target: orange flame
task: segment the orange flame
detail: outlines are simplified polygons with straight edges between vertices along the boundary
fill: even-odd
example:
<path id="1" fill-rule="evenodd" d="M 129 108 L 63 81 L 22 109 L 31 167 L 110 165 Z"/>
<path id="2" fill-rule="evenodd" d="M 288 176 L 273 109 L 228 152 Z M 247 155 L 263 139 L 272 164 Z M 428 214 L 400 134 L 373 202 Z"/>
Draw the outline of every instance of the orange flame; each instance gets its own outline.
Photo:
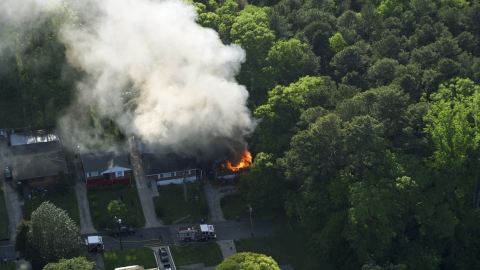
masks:
<path id="1" fill-rule="evenodd" d="M 252 163 L 252 158 L 251 153 L 247 150 L 245 150 L 242 155 L 240 160 L 237 165 L 232 165 L 232 162 L 229 160 L 222 164 L 222 168 L 225 169 L 227 169 L 233 171 L 238 171 L 242 169 L 248 168 Z"/>

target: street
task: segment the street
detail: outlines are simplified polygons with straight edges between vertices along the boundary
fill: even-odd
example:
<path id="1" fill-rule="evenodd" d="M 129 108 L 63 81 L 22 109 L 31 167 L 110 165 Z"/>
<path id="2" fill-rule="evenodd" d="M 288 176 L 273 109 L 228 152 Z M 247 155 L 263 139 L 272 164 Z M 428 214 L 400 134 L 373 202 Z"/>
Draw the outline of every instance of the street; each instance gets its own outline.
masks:
<path id="1" fill-rule="evenodd" d="M 191 224 L 181 224 L 181 225 L 150 228 L 143 228 L 135 229 L 135 235 L 121 235 L 123 249 L 136 248 L 142 247 L 146 245 L 158 245 L 162 244 L 166 245 L 177 244 L 181 244 L 176 238 L 176 231 L 178 227 L 183 227 Z M 242 220 L 240 221 L 228 221 L 213 223 L 217 236 L 216 241 L 251 238 L 251 225 L 249 220 Z M 120 249 L 120 237 L 110 237 L 106 231 L 101 231 L 96 234 L 82 234 L 82 239 L 86 238 L 87 236 L 98 235 L 103 237 L 104 244 L 107 251 Z M 266 237 L 274 230 L 276 226 L 270 222 L 266 222 L 253 220 L 255 237 Z M 159 238 L 161 236 L 164 243 L 160 243 Z M 140 238 L 140 234 L 142 234 L 143 238 Z"/>

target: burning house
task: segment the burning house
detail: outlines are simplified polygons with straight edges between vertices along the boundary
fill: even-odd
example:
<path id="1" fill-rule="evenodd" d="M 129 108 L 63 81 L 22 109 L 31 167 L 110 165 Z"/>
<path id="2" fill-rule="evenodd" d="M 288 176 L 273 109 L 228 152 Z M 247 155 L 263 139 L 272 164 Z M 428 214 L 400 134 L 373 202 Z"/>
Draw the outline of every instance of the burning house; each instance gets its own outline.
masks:
<path id="1" fill-rule="evenodd" d="M 252 163 L 252 158 L 251 154 L 248 150 L 244 150 L 241 156 L 237 160 L 225 159 L 225 158 L 214 163 L 213 167 L 214 177 L 221 179 L 231 179 L 236 177 L 244 173 Z"/>

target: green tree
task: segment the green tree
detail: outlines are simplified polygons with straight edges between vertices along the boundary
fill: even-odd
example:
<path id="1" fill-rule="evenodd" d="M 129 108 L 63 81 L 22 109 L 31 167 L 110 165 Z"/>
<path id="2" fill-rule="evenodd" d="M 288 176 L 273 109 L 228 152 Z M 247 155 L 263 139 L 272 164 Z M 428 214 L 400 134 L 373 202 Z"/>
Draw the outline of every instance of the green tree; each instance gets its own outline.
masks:
<path id="1" fill-rule="evenodd" d="M 379 60 L 373 65 L 368 69 L 367 77 L 373 82 L 373 86 L 376 87 L 390 84 L 394 78 L 395 70 L 398 65 L 398 61 L 393 59 L 384 58 Z"/>
<path id="2" fill-rule="evenodd" d="M 42 269 L 45 270 L 93 270 L 94 266 L 94 262 L 92 262 L 88 260 L 84 257 L 74 257 L 76 258 L 68 259 L 62 259 L 57 263 L 49 263 Z"/>
<path id="3" fill-rule="evenodd" d="M 336 34 L 329 38 L 330 48 L 334 53 L 337 53 L 341 51 L 346 47 L 348 46 L 348 45 L 341 34 L 340 33 L 336 33 Z"/>
<path id="4" fill-rule="evenodd" d="M 280 269 L 276 261 L 271 257 L 261 254 L 249 252 L 242 252 L 230 256 L 217 266 L 216 269 L 221 270 L 234 270 L 238 269 L 251 270 L 278 270 Z"/>
<path id="5" fill-rule="evenodd" d="M 116 200 L 112 200 L 108 205 L 107 208 L 109 216 L 113 218 L 113 217 L 124 218 L 126 217 L 127 210 L 124 203 L 120 201 Z"/>
<path id="6" fill-rule="evenodd" d="M 340 72 L 345 73 L 353 71 L 358 71 L 362 72 L 365 68 L 367 63 L 367 58 L 364 51 L 356 45 L 347 47 L 335 55 L 332 60 L 331 65 L 337 68 Z"/>
<path id="7" fill-rule="evenodd" d="M 66 64 L 65 52 L 66 50 L 65 46 L 58 40 L 60 29 L 65 26 L 72 26 L 78 23 L 79 19 L 76 13 L 70 8 L 66 2 L 60 2 L 48 6 L 44 11 L 44 19 L 34 26 L 26 31 L 19 31 L 19 35 L 16 49 L 17 53 L 16 57 L 17 69 L 19 80 L 19 88 L 24 104 L 24 112 L 30 126 L 42 126 L 55 124 L 58 112 L 69 104 L 74 86 L 74 79 L 79 73 Z"/>
<path id="8" fill-rule="evenodd" d="M 266 60 L 266 67 L 263 69 L 264 73 L 271 81 L 270 87 L 277 85 L 287 85 L 297 80 L 301 77 L 309 75 L 316 75 L 319 68 L 320 59 L 314 55 L 307 44 L 302 43 L 297 39 L 291 39 L 287 41 L 282 40 L 275 42 L 269 51 Z"/>
<path id="9" fill-rule="evenodd" d="M 445 188 L 453 188 L 457 189 L 464 194 L 468 194 L 473 186 L 473 203 L 477 208 L 480 203 L 480 194 L 478 184 L 478 151 L 480 127 L 480 86 L 474 84 L 471 80 L 457 78 L 440 85 L 438 92 L 431 95 L 432 105 L 424 119 L 428 122 L 425 131 L 431 135 L 435 148 L 430 165 L 449 174 L 451 178 L 443 184 Z M 467 166 L 472 166 L 474 169 L 467 170 Z M 455 196 L 449 192 L 450 196 Z"/>
<path id="10" fill-rule="evenodd" d="M 79 255 L 81 244 L 81 240 L 79 236 L 79 228 L 63 209 L 59 208 L 47 201 L 41 204 L 31 215 L 31 225 L 27 235 L 27 247 L 26 258 L 32 261 L 33 268 L 40 268 L 49 262 L 56 262 L 62 258 L 71 258 Z"/>
<path id="11" fill-rule="evenodd" d="M 262 70 L 264 66 L 265 59 L 275 39 L 275 33 L 270 29 L 267 14 L 269 10 L 267 7 L 261 8 L 250 5 L 243 9 L 235 19 L 230 32 L 230 37 L 233 42 L 240 45 L 246 52 L 246 62 L 242 67 L 237 77 L 239 83 L 246 85 L 249 90 L 253 103 L 263 102 L 268 89 Z"/>
<path id="12" fill-rule="evenodd" d="M 309 76 L 301 78 L 298 82 L 290 84 L 288 87 L 278 86 L 269 92 L 269 98 L 267 103 L 257 108 L 255 112 L 255 116 L 262 119 L 257 128 L 258 132 L 258 142 L 257 146 L 259 151 L 274 154 L 279 157 L 286 149 L 294 132 L 294 127 L 303 111 L 308 108 L 319 106 L 325 106 L 328 102 L 330 95 L 336 87 L 329 77 L 312 77 Z"/>
<path id="13" fill-rule="evenodd" d="M 19 251 L 21 257 L 25 257 L 26 252 L 27 248 L 27 236 L 28 232 L 30 229 L 31 225 L 29 221 L 22 220 L 17 229 L 17 234 L 15 239 L 15 243 L 14 245 L 15 251 Z"/>
<path id="14" fill-rule="evenodd" d="M 283 206 L 285 187 L 283 179 L 278 176 L 278 170 L 275 164 L 275 160 L 272 154 L 258 153 L 255 157 L 253 164 L 249 167 L 249 171 L 241 177 L 239 185 L 239 192 L 244 198 L 246 202 L 250 203 L 259 215 L 264 218 L 273 218 L 279 213 L 283 212 Z"/>

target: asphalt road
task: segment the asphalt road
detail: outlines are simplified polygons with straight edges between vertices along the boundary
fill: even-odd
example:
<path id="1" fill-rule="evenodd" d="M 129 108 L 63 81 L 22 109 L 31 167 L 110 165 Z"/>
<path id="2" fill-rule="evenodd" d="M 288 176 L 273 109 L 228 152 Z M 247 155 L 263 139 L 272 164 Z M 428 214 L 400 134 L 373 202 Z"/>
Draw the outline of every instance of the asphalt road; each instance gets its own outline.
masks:
<path id="1" fill-rule="evenodd" d="M 182 224 L 174 226 L 168 226 L 152 228 L 144 228 L 136 229 L 134 235 L 122 235 L 122 245 L 123 249 L 144 247 L 146 245 L 158 245 L 162 244 L 166 245 L 175 244 L 181 244 L 176 238 L 176 231 L 178 227 L 183 227 L 190 224 Z M 240 221 L 227 221 L 207 224 L 213 224 L 217 235 L 216 241 L 239 239 L 243 239 L 252 237 L 251 224 L 249 220 L 242 220 Z M 254 233 L 254 237 L 266 237 L 275 229 L 276 224 L 272 222 L 266 222 L 258 220 L 253 220 Z M 97 235 L 103 236 L 104 245 L 106 250 L 120 250 L 120 237 L 110 237 L 107 232 L 101 231 L 96 234 L 88 234 L 82 235 L 83 240 L 86 236 Z M 158 240 L 161 235 L 162 237 L 162 243 Z"/>

